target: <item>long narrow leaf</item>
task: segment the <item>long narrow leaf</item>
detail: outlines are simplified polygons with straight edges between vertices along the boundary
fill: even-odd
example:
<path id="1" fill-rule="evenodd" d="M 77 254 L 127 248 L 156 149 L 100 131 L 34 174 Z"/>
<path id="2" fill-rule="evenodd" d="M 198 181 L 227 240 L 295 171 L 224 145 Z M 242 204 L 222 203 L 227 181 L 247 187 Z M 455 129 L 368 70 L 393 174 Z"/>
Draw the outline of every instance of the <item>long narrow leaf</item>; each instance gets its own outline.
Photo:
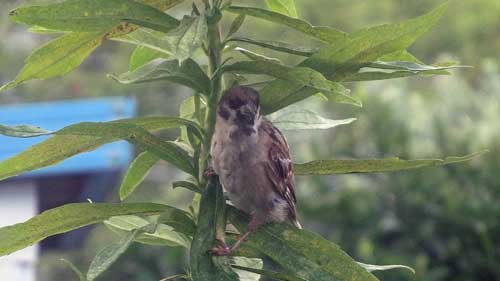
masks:
<path id="1" fill-rule="evenodd" d="M 306 21 L 287 16 L 279 13 L 263 9 L 251 7 L 232 6 L 227 9 L 231 13 L 243 14 L 261 19 L 290 27 L 307 35 L 312 36 L 320 40 L 333 44 L 337 44 L 345 39 L 346 33 L 343 32 L 330 27 L 317 26 L 313 26 Z"/>
<path id="2" fill-rule="evenodd" d="M 77 1 L 70 1 L 42 6 L 31 6 L 18 8 L 10 12 L 10 17 L 15 21 L 19 23 L 23 23 L 57 30 L 83 32 L 109 30 L 121 22 L 126 21 L 146 27 L 162 31 L 167 32 L 178 25 L 178 20 L 150 6 L 131 0 L 108 0 L 104 1 L 96 0 L 79 0 Z"/>
<path id="3" fill-rule="evenodd" d="M 269 120 L 281 130 L 300 130 L 323 129 L 329 129 L 341 125 L 349 124 L 356 120 L 355 118 L 344 119 L 342 120 L 335 120 L 324 118 L 320 116 L 315 112 L 294 106 L 289 107 L 284 109 L 267 116 Z"/>
<path id="4" fill-rule="evenodd" d="M 3 135 L 13 137 L 24 138 L 41 136 L 51 134 L 51 132 L 34 126 L 28 125 L 9 126 L 1 125 L 0 126 L 0 135 Z"/>
<path id="5" fill-rule="evenodd" d="M 194 52 L 200 47 L 206 38 L 207 30 L 207 22 L 204 16 L 201 15 L 196 17 L 185 16 L 181 21 L 178 27 L 170 31 L 167 35 L 166 39 L 170 42 L 171 48 L 173 51 L 173 56 L 178 59 L 180 63 L 187 59 L 191 57 Z"/>
<path id="6" fill-rule="evenodd" d="M 186 0 L 140 0 L 140 2 L 153 7 L 159 10 L 164 11 L 165 11 L 178 5 L 185 1 Z"/>
<path id="7" fill-rule="evenodd" d="M 187 59 L 179 65 L 179 60 L 174 60 L 156 59 L 133 71 L 124 73 L 120 75 L 111 75 L 111 78 L 120 83 L 125 84 L 132 84 L 149 82 L 154 81 L 167 81 L 184 85 L 193 89 L 198 92 L 205 93 L 209 93 L 210 89 L 210 83 L 209 79 L 197 63 L 191 59 Z"/>
<path id="8" fill-rule="evenodd" d="M 311 48 L 298 46 L 291 44 L 286 43 L 277 41 L 259 40 L 241 37 L 233 37 L 227 41 L 241 42 L 250 44 L 277 51 L 283 52 L 296 55 L 308 57 L 319 51 L 319 48 Z"/>
<path id="9" fill-rule="evenodd" d="M 116 141 L 121 137 L 128 137 L 131 142 L 135 143 L 142 140 L 151 140 L 159 145 L 153 149 L 160 150 L 155 152 L 163 159 L 167 161 L 170 157 L 164 154 L 171 149 L 174 153 L 185 160 L 178 159 L 181 163 L 182 168 L 191 173 L 190 168 L 191 164 L 187 164 L 189 161 L 187 154 L 174 144 L 162 141 L 147 132 L 156 131 L 164 129 L 175 128 L 186 125 L 193 126 L 193 131 L 199 131 L 200 129 L 195 129 L 197 125 L 191 121 L 180 118 L 166 117 L 143 117 L 141 118 L 135 118 L 118 120 L 107 123 L 85 123 L 79 127 L 78 125 L 73 125 L 56 133 L 56 135 L 0 163 L 0 179 L 4 179 L 10 177 L 26 172 L 56 164 L 66 159 L 78 154 L 93 150 L 107 143 Z M 139 130 L 140 139 L 133 139 L 135 130 Z M 146 149 L 154 147 L 152 144 L 145 144 Z M 92 130 L 99 126 L 99 130 Z M 109 131 L 105 131 L 110 128 L 114 128 Z M 127 131 L 132 127 L 133 127 L 131 131 Z"/>
<path id="10" fill-rule="evenodd" d="M 133 242 L 139 231 L 137 230 L 132 232 L 118 242 L 110 244 L 97 253 L 97 254 L 92 261 L 86 276 L 87 276 L 87 281 L 92 281 L 96 279 L 100 275 L 104 272 L 122 255 L 123 255 Z"/>
<path id="11" fill-rule="evenodd" d="M 446 10 L 448 3 L 444 3 L 432 11 L 424 15 L 402 23 L 396 24 L 387 24 L 360 30 L 349 35 L 346 40 L 341 43 L 322 48 L 319 52 L 304 61 L 299 65 L 312 68 L 320 72 L 330 79 L 336 81 L 342 81 L 347 79 L 361 68 L 367 66 L 372 62 L 383 56 L 396 52 L 405 50 L 419 37 L 428 31 L 438 20 Z"/>
<path id="12" fill-rule="evenodd" d="M 123 204 L 101 203 L 90 204 L 88 203 L 78 203 L 76 204 L 70 204 L 46 211 L 25 222 L 0 228 L 0 256 L 6 255 L 29 246 L 50 236 L 66 232 L 88 225 L 100 222 L 114 216 L 134 214 L 144 214 L 149 215 L 158 214 L 168 209 L 168 206 L 150 203 L 135 203 Z"/>
<path id="13" fill-rule="evenodd" d="M 294 18 L 297 18 L 298 16 L 294 0 L 266 0 L 265 2 L 270 10 L 287 15 Z"/>
<path id="14" fill-rule="evenodd" d="M 359 266 L 360 265 L 364 268 L 369 272 L 378 271 L 382 271 L 394 269 L 405 269 L 415 274 L 415 270 L 412 268 L 408 266 L 402 265 L 375 265 L 358 262 Z"/>
<path id="15" fill-rule="evenodd" d="M 4 86 L 0 87 L 0 91 L 12 88 L 26 81 L 36 79 L 46 79 L 66 74 L 79 66 L 102 42 L 104 38 L 103 33 L 73 33 L 65 34 L 53 40 L 42 46 L 30 55 L 27 59 L 25 65 L 15 79 Z"/>
<path id="16" fill-rule="evenodd" d="M 215 260 L 210 253 L 210 249 L 215 246 L 216 232 L 216 226 L 220 220 L 220 208 L 223 207 L 224 202 L 221 200 L 222 192 L 221 186 L 216 182 L 212 180 L 205 189 L 205 193 L 201 198 L 199 213 L 204 215 L 198 217 L 197 227 L 190 250 L 190 268 L 193 280 L 207 280 L 230 281 L 235 281 L 240 280 L 238 276 L 228 265 L 223 263 L 228 259 L 225 257 L 218 257 Z"/>
<path id="17" fill-rule="evenodd" d="M 427 75 L 438 74 L 445 75 L 449 74 L 448 69 L 460 68 L 464 68 L 469 66 L 456 65 L 454 64 L 438 65 L 427 65 L 419 63 L 402 61 L 375 61 L 367 66 L 365 71 L 359 72 L 349 76 L 343 81 L 368 81 L 389 79 L 412 76 L 419 75 Z M 387 70 L 385 71 L 381 71 L 377 69 Z"/>
<path id="18" fill-rule="evenodd" d="M 68 265 L 68 266 L 78 278 L 79 281 L 87 281 L 85 277 L 81 271 L 70 261 L 65 259 L 59 259 L 63 262 Z"/>
<path id="19" fill-rule="evenodd" d="M 376 277 L 368 272 L 344 252 L 335 244 L 314 233 L 300 229 L 288 224 L 280 224 L 274 223 L 263 226 L 249 236 L 247 243 L 252 247 L 269 257 L 289 273 L 305 280 L 325 281 L 340 280 L 352 280 L 377 281 Z M 248 217 L 234 208 L 229 208 L 229 219 L 240 231 L 244 231 L 248 223 Z"/>
<path id="20" fill-rule="evenodd" d="M 254 273 L 271 278 L 272 280 L 283 281 L 308 281 L 306 280 L 296 276 L 290 275 L 285 273 L 277 272 L 266 270 L 255 268 L 238 265 L 230 265 L 235 269 L 237 269 Z"/>
<path id="21" fill-rule="evenodd" d="M 133 71 L 142 66 L 156 59 L 161 58 L 168 58 L 169 56 L 164 53 L 157 51 L 147 47 L 141 46 L 137 46 L 131 55 L 129 62 L 129 71 Z"/>
<path id="22" fill-rule="evenodd" d="M 265 74 L 280 79 L 280 80 L 272 82 L 265 88 L 274 87 L 273 91 L 269 89 L 264 89 L 261 96 L 262 100 L 262 108 L 265 113 L 270 113 L 282 107 L 277 108 L 277 104 L 283 104 L 282 100 L 287 99 L 288 105 L 296 101 L 291 102 L 293 97 L 289 95 L 282 96 L 280 89 L 283 88 L 294 87 L 298 91 L 304 88 L 310 88 L 315 90 L 315 93 L 320 92 L 324 92 L 333 95 L 339 96 L 341 101 L 359 106 L 361 105 L 360 101 L 348 95 L 349 91 L 340 84 L 329 81 L 320 73 L 310 68 L 304 67 L 290 67 L 266 61 L 261 61 L 251 62 L 241 61 L 224 67 L 224 71 L 232 71 L 241 73 L 258 74 Z M 266 94 L 271 91 L 273 94 Z"/>
<path id="23" fill-rule="evenodd" d="M 185 248 L 189 248 L 191 241 L 188 234 L 181 233 L 173 230 L 172 227 L 162 224 L 158 224 L 155 230 L 150 232 L 143 232 L 138 235 L 135 240 L 136 242 L 149 245 L 163 246 L 176 247 L 181 246 Z M 104 224 L 113 231 L 123 236 L 125 236 L 138 229 L 143 229 L 152 225 L 149 221 L 138 216 L 127 215 L 123 216 L 113 217 L 108 220 L 104 221 Z M 165 211 L 174 209 L 177 211 L 182 212 L 182 211 L 169 206 Z"/>
<path id="24" fill-rule="evenodd" d="M 169 41 L 165 38 L 164 33 L 151 30 L 144 28 L 139 28 L 132 32 L 110 38 L 111 40 L 121 42 L 132 44 L 141 47 L 145 47 L 161 53 L 167 56 L 171 56 L 173 52 L 172 47 Z"/>
<path id="25" fill-rule="evenodd" d="M 403 160 L 399 158 L 376 159 L 362 160 L 317 160 L 302 164 L 294 164 L 294 168 L 296 175 L 329 175 L 336 174 L 359 173 L 368 173 L 389 172 L 413 169 L 435 166 L 440 166 L 468 161 L 487 152 L 486 150 L 460 157 L 448 157 L 444 159 L 430 159 L 408 160 Z"/>
<path id="26" fill-rule="evenodd" d="M 155 136 L 142 127 L 131 124 L 121 122 L 109 123 L 103 123 L 86 122 L 66 127 L 55 133 L 59 135 L 69 135 L 92 136 L 102 138 L 109 140 L 118 140 L 123 139 L 145 150 L 152 152 L 162 159 L 174 165 L 180 169 L 188 173 L 193 173 L 193 167 L 192 160 L 187 153 L 174 143 L 170 142 L 166 142 Z"/>
<path id="27" fill-rule="evenodd" d="M 137 187 L 144 179 L 147 175 L 151 169 L 160 159 L 159 157 L 154 154 L 147 151 L 142 153 L 132 162 L 125 175 L 119 190 L 119 196 L 122 201 L 132 194 Z"/>

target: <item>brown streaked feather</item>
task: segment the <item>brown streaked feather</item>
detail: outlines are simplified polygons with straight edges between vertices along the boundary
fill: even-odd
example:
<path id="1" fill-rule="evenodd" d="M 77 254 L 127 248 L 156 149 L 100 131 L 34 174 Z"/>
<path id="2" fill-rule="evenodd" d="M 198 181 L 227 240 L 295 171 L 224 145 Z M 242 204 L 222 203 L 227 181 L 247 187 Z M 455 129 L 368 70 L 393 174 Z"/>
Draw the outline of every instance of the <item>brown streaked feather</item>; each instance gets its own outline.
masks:
<path id="1" fill-rule="evenodd" d="M 286 200 L 289 207 L 289 218 L 294 224 L 298 224 L 297 220 L 296 207 L 295 184 L 293 166 L 287 142 L 283 135 L 271 122 L 264 118 L 262 118 L 261 125 L 259 129 L 259 134 L 266 134 L 270 142 L 268 151 L 267 176 L 270 180 L 276 193 Z"/>

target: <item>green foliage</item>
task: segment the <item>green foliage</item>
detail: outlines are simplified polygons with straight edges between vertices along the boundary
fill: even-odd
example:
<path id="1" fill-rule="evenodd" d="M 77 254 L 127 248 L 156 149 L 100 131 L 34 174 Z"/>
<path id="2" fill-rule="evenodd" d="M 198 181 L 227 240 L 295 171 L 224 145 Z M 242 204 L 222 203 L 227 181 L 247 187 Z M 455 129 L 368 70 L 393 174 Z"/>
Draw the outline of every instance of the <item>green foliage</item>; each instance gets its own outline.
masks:
<path id="1" fill-rule="evenodd" d="M 92 261 L 86 276 L 88 281 L 94 280 L 111 266 L 129 247 L 132 243 L 138 234 L 138 230 L 134 230 L 136 231 L 131 232 L 125 237 L 119 241 L 111 244 L 102 249 L 95 257 Z"/>
<path id="2" fill-rule="evenodd" d="M 122 184 L 121 183 L 119 194 L 122 201 L 128 197 L 137 187 L 144 179 L 147 175 L 150 170 L 160 159 L 153 153 L 147 151 L 140 154 L 131 164 L 124 177 Z"/>
<path id="3" fill-rule="evenodd" d="M 274 113 L 268 116 L 268 119 L 281 130 L 305 130 L 324 129 L 328 129 L 336 127 L 336 126 L 349 124 L 355 121 L 357 119 L 353 118 L 338 120 L 334 120 L 325 118 L 320 116 L 316 113 L 312 111 L 304 109 L 295 106 L 291 106 L 280 111 Z"/>
<path id="4" fill-rule="evenodd" d="M 75 274 L 78 278 L 79 281 L 87 281 L 83 273 L 72 263 L 68 260 L 64 259 L 61 259 L 61 261 L 68 265 L 70 268 Z"/>
<path id="5" fill-rule="evenodd" d="M 0 256 L 6 255 L 31 245 L 47 237 L 62 233 L 88 225 L 98 223 L 114 216 L 133 214 L 159 214 L 164 210 L 168 209 L 168 206 L 150 203 L 135 203 L 123 204 L 101 203 L 90 204 L 86 203 L 67 204 L 67 205 L 46 211 L 39 215 L 23 223 L 13 225 L 1 228 L 0 235 Z"/>
<path id="6" fill-rule="evenodd" d="M 277 12 L 296 18 L 298 17 L 297 11 L 295 5 L 294 0 L 266 0 L 266 3 L 270 10 Z"/>
<path id="7" fill-rule="evenodd" d="M 166 58 L 169 56 L 161 52 L 142 46 L 137 46 L 132 54 L 130 58 L 129 65 L 129 71 L 133 71 L 142 66 L 150 62 L 155 59 L 160 58 Z"/>
<path id="8" fill-rule="evenodd" d="M 210 83 L 209 79 L 199 66 L 199 65 L 189 58 L 181 63 L 177 60 L 156 59 L 132 71 L 124 73 L 118 76 L 112 75 L 110 76 L 119 83 L 128 84 L 142 83 L 163 80 L 181 84 L 191 88 L 202 93 L 209 93 L 210 89 Z"/>
<path id="9" fill-rule="evenodd" d="M 10 12 L 11 19 L 17 22 L 55 30 L 81 32 L 105 31 L 110 29 L 124 21 L 157 30 L 167 32 L 178 25 L 178 21 L 174 18 L 150 6 L 131 0 L 108 0 L 104 2 L 97 0 L 79 0 L 77 1 L 69 1 L 43 6 L 39 6 L 21 7 Z"/>
<path id="10" fill-rule="evenodd" d="M 34 79 L 45 79 L 63 75 L 73 70 L 77 67 L 102 43 L 103 37 L 102 33 L 69 33 L 49 42 L 41 47 L 28 57 L 25 65 L 18 75 L 15 80 L 1 87 L 0 91 L 14 87 L 26 81 Z"/>
<path id="11" fill-rule="evenodd" d="M 345 39 L 346 33 L 343 32 L 330 27 L 319 27 L 313 26 L 309 23 L 307 21 L 291 17 L 278 13 L 263 9 L 250 7 L 232 6 L 226 10 L 232 13 L 243 14 L 286 26 L 318 39 L 329 43 L 334 44 L 341 42 Z"/>
<path id="12" fill-rule="evenodd" d="M 29 125 L 9 126 L 0 125 L 0 134 L 7 136 L 14 137 L 27 137 L 25 138 L 40 136 L 50 134 L 50 132 L 41 128 Z"/>
<path id="13" fill-rule="evenodd" d="M 376 277 L 365 270 L 336 245 L 330 242 L 319 235 L 284 224 L 270 224 L 263 227 L 262 230 L 251 235 L 249 239 L 248 244 L 252 247 L 267 255 L 289 272 L 297 276 L 306 280 L 377 280 Z M 240 231 L 244 231 L 246 224 L 241 222 L 246 222 L 245 216 L 235 209 L 231 208 L 229 214 L 229 219 Z"/>
<path id="14" fill-rule="evenodd" d="M 181 21 L 179 25 L 176 29 L 171 30 L 167 35 L 167 40 L 170 42 L 174 57 L 178 59 L 180 64 L 187 59 L 191 57 L 194 52 L 199 48 L 206 39 L 207 29 L 207 23 L 205 17 L 202 15 L 195 17 L 185 16 Z"/>
<path id="15" fill-rule="evenodd" d="M 135 236 L 134 241 L 147 245 L 177 247 L 179 246 L 188 248 L 190 244 L 190 239 L 188 234 L 180 233 L 176 231 L 170 226 L 160 223 L 160 221 L 152 222 L 138 216 L 128 215 L 124 216 L 116 216 L 104 221 L 104 224 L 114 232 L 123 237 L 127 236 L 128 234 L 137 230 L 145 230 L 152 227 L 152 230 L 146 231 L 142 231 Z M 166 206 L 162 213 L 177 213 L 177 218 L 185 218 L 185 212 L 170 206 Z M 183 222 L 190 226 L 193 223 L 191 219 L 189 223 L 184 220 Z M 179 220 L 177 224 L 182 223 Z"/>
<path id="16" fill-rule="evenodd" d="M 403 160 L 399 158 L 359 160 L 318 160 L 302 164 L 294 164 L 295 172 L 300 175 L 325 175 L 336 174 L 359 173 L 364 173 L 387 172 L 414 169 L 432 166 L 438 166 L 468 161 L 488 151 L 484 151 L 460 157 L 448 157 L 444 159 L 431 159 L 409 160 Z"/>
<path id="17" fill-rule="evenodd" d="M 94 50 L 108 39 L 135 45 L 126 73 L 109 76 L 121 84 L 150 83 L 160 81 L 184 85 L 193 92 L 180 106 L 180 117 L 146 117 L 101 123 L 89 122 L 72 125 L 52 133 L 32 126 L 0 126 L 0 134 L 17 137 L 31 137 L 49 134 L 53 136 L 0 164 L 0 180 L 51 165 L 110 142 L 125 140 L 144 150 L 130 166 L 120 189 L 120 199 L 126 199 L 143 180 L 153 165 L 162 159 L 189 175 L 188 179 L 173 183 L 173 187 L 183 187 L 195 193 L 189 213 L 170 206 L 146 203 L 130 204 L 71 204 L 48 211 L 22 224 L 0 228 L 0 254 L 4 255 L 33 244 L 47 237 L 102 221 L 122 239 L 98 252 L 91 265 L 86 280 L 94 280 L 122 255 L 135 242 L 150 245 L 187 248 L 190 253 L 188 276 L 193 280 L 256 280 L 261 276 L 282 280 L 378 280 L 370 271 L 405 267 L 398 265 L 376 266 L 357 262 L 333 243 L 314 233 L 285 224 L 269 224 L 254 232 L 238 252 L 235 259 L 213 256 L 209 250 L 217 244 L 216 239 L 234 240 L 234 234 L 226 233 L 227 217 L 241 234 L 249 223 L 246 216 L 226 204 L 221 185 L 216 179 L 206 180 L 201 172 L 208 168 L 210 143 L 214 128 L 218 100 L 227 85 L 244 81 L 259 82 L 261 95 L 261 110 L 279 127 L 285 130 L 327 129 L 353 122 L 354 118 L 335 120 L 325 118 L 312 111 L 293 105 L 318 93 L 333 102 L 361 107 L 361 98 L 352 96 L 342 82 L 379 80 L 419 75 L 447 75 L 447 69 L 461 67 L 454 64 L 426 65 L 407 51 L 411 44 L 433 26 L 446 10 L 447 3 L 422 16 L 397 24 L 387 24 L 364 29 L 349 34 L 330 27 L 316 27 L 299 17 L 293 0 L 266 0 L 269 10 L 252 7 L 231 6 L 231 2 L 217 0 L 196 2 L 180 21 L 163 12 L 183 1 L 144 0 L 140 2 L 129 0 L 73 0 L 44 6 L 21 7 L 11 12 L 11 19 L 32 26 L 33 30 L 52 33 L 67 32 L 35 51 L 15 79 L 0 89 L 5 90 L 32 79 L 45 79 L 63 75 L 78 67 Z M 294 165 L 297 175 L 320 175 L 398 171 L 467 161 L 480 154 L 443 159 L 402 160 L 398 158 L 362 160 L 320 160 Z M 246 16 L 282 25 L 318 40 L 314 46 L 234 36 L 244 24 Z M 251 45 L 299 57 L 302 61 L 296 64 L 285 64 L 279 59 L 246 49 L 241 44 Z M 160 130 L 181 128 L 176 141 L 166 140 L 154 133 Z M 221 34 L 221 20 L 228 12 L 237 14 L 227 34 Z M 261 257 L 267 257 L 279 266 L 279 272 L 264 270 Z M 251 75 L 268 76 L 274 80 L 253 81 Z M 246 61 L 233 57 L 236 52 Z"/>
<path id="18" fill-rule="evenodd" d="M 83 123 L 69 126 L 58 131 L 54 132 L 55 136 L 32 147 L 27 150 L 0 163 L 0 179 L 17 175 L 24 172 L 30 171 L 58 163 L 70 157 L 80 153 L 93 150 L 105 144 L 119 140 L 124 139 L 137 144 L 144 149 L 152 152 L 165 161 L 171 161 L 174 165 L 178 165 L 181 169 L 187 172 L 192 172 L 192 162 L 189 155 L 179 145 L 174 142 L 164 142 L 160 139 L 149 132 L 148 130 L 154 131 L 171 128 L 176 128 L 185 125 L 192 126 L 200 138 L 202 133 L 196 124 L 188 120 L 178 118 L 162 117 L 144 117 L 146 118 L 127 119 L 119 120 L 106 123 Z"/>

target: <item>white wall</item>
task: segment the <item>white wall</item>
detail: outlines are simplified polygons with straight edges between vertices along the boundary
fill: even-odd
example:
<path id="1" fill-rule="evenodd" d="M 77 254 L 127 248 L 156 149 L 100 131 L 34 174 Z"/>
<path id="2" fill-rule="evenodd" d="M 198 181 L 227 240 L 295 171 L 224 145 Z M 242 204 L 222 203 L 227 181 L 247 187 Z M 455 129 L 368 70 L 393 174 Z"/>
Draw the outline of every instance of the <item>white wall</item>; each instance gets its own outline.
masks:
<path id="1" fill-rule="evenodd" d="M 0 184 L 0 226 L 12 225 L 13 224 L 23 222 L 36 215 L 38 210 L 37 205 L 37 196 L 35 183 L 29 182 L 23 182 L 21 183 L 4 183 Z M 23 281 L 36 281 L 36 265 L 38 253 L 38 248 L 36 245 L 16 252 L 8 256 L 0 257 L 0 280 Z"/>

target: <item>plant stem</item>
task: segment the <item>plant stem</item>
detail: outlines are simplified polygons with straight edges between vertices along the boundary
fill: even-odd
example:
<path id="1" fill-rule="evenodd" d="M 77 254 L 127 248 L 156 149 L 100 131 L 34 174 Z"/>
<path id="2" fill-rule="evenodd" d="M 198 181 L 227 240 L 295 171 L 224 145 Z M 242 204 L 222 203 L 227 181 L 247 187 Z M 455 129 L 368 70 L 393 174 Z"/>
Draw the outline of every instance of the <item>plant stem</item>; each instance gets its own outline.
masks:
<path id="1" fill-rule="evenodd" d="M 196 231 L 193 237 L 190 252 L 190 267 L 193 281 L 220 280 L 238 280 L 238 276 L 234 273 L 229 265 L 229 260 L 225 257 L 213 257 L 209 251 L 216 245 L 216 238 L 223 239 L 226 225 L 226 207 L 222 189 L 217 178 L 205 179 L 203 173 L 209 163 L 211 139 L 215 128 L 218 101 L 222 90 L 222 80 L 218 70 L 221 65 L 221 57 L 222 45 L 220 37 L 219 21 L 221 17 L 220 12 L 216 6 L 205 10 L 208 26 L 208 38 L 207 50 L 209 61 L 209 74 L 211 78 L 211 90 L 208 98 L 204 126 L 206 138 L 202 146 L 199 165 L 199 182 L 204 189 L 202 194 Z"/>
<path id="2" fill-rule="evenodd" d="M 220 96 L 222 88 L 220 75 L 215 75 L 221 63 L 221 59 L 222 45 L 220 36 L 219 19 L 216 14 L 208 18 L 208 46 L 209 68 L 209 74 L 212 78 L 211 81 L 211 92 L 207 102 L 207 109 L 204 123 L 205 127 L 206 139 L 202 149 L 202 154 L 200 158 L 200 177 L 204 177 L 202 174 L 208 165 L 211 141 L 215 126 L 218 100 Z M 207 183 L 201 178 L 200 178 L 200 182 Z"/>

